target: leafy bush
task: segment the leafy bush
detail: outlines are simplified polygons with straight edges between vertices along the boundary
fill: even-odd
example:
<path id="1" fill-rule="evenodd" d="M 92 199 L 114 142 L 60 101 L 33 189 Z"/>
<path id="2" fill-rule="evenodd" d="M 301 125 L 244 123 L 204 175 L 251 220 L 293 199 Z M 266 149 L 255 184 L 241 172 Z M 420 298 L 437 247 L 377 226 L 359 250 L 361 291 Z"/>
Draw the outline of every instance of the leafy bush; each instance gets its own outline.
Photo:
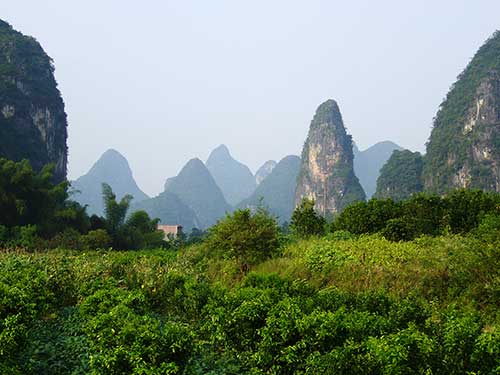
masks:
<path id="1" fill-rule="evenodd" d="M 243 264 L 254 264 L 272 256 L 279 247 L 279 227 L 275 218 L 271 217 L 267 211 L 259 209 L 253 215 L 249 209 L 243 210 L 236 210 L 233 214 L 229 214 L 215 225 L 209 229 L 209 234 L 205 244 L 213 253 L 222 255 L 223 257 L 234 258 Z"/>
<path id="2" fill-rule="evenodd" d="M 318 215 L 314 209 L 315 201 L 304 198 L 298 207 L 293 212 L 290 225 L 291 232 L 297 236 L 303 238 L 315 235 L 321 235 L 325 233 L 326 220 L 322 216 Z"/>

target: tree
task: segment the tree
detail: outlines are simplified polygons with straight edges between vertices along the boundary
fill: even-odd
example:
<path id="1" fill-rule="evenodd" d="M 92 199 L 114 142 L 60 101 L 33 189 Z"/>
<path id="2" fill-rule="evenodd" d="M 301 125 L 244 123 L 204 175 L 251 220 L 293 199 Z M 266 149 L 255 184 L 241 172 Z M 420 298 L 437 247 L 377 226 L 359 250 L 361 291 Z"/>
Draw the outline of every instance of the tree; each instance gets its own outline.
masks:
<path id="1" fill-rule="evenodd" d="M 293 212 L 290 225 L 291 232 L 300 237 L 309 237 L 315 235 L 323 235 L 325 231 L 326 220 L 322 216 L 318 215 L 314 209 L 315 201 L 304 197 L 299 206 Z"/>
<path id="2" fill-rule="evenodd" d="M 155 219 L 151 220 L 148 214 L 144 211 L 136 211 L 132 213 L 128 219 L 126 219 L 130 203 L 133 198 L 131 195 L 126 195 L 117 203 L 116 196 L 108 184 L 104 183 L 102 184 L 105 209 L 105 216 L 106 228 L 112 239 L 113 247 L 117 249 L 130 249 L 134 250 L 142 248 L 161 247 L 163 244 L 163 233 L 157 230 L 159 219 Z"/>
<path id="3" fill-rule="evenodd" d="M 216 254 L 233 258 L 238 259 L 242 265 L 250 264 L 254 264 L 272 256 L 279 246 L 279 227 L 275 218 L 270 215 L 266 210 L 259 208 L 253 215 L 249 209 L 243 209 L 236 210 L 233 214 L 229 214 L 215 225 L 209 229 L 209 233 L 206 244 L 210 250 Z"/>

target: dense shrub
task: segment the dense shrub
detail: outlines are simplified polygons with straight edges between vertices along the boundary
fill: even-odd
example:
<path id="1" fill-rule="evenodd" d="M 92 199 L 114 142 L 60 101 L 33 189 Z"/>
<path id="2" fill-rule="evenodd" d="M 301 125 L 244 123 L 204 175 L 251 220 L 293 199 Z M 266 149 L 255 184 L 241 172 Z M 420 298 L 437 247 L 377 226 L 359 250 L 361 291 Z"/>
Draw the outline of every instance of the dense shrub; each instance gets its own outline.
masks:
<path id="1" fill-rule="evenodd" d="M 315 201 L 304 198 L 300 204 L 294 211 L 291 218 L 290 227 L 291 232 L 296 236 L 304 238 L 315 235 L 323 235 L 325 231 L 326 220 L 314 210 Z"/>

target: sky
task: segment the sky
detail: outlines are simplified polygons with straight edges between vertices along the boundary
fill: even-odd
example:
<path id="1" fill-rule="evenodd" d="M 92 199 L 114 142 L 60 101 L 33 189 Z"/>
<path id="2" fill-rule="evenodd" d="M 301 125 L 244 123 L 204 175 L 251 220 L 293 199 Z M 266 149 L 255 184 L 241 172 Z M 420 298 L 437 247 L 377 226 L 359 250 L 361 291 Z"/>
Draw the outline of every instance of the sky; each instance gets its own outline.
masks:
<path id="1" fill-rule="evenodd" d="M 68 116 L 69 178 L 74 179 L 87 172 L 104 151 L 113 147 L 127 158 L 140 187 L 150 196 L 161 192 L 166 178 L 177 174 L 189 158 L 198 157 L 205 161 L 212 149 L 224 142 L 236 159 L 248 165 L 253 172 L 268 159 L 279 160 L 289 154 L 300 154 L 313 115 L 318 105 L 331 97 L 338 102 L 348 131 L 361 150 L 383 140 L 390 140 L 406 148 L 423 152 L 432 127 L 433 117 L 450 87 L 481 45 L 500 25 L 500 0 L 345 1 L 325 0 L 210 0 L 147 0 L 139 1 L 117 0 L 7 0 L 0 2 L 0 17 L 22 33 L 35 37 L 54 61 L 56 78 L 65 103 Z"/>

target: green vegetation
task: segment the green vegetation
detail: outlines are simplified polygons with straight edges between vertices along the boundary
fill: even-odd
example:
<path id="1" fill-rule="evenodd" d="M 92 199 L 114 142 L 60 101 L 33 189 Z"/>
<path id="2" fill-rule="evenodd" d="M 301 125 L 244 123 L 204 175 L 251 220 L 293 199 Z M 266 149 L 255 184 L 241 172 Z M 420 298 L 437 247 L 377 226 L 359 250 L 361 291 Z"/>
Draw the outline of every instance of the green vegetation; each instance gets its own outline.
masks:
<path id="1" fill-rule="evenodd" d="M 124 196 L 119 203 L 110 186 L 103 183 L 103 197 L 106 214 L 104 218 L 94 215 L 89 217 L 86 212 L 86 208 L 75 202 L 70 200 L 68 191 L 69 183 L 65 182 L 55 185 L 51 182 L 53 178 L 53 166 L 49 165 L 38 173 L 34 172 L 27 159 L 17 163 L 0 157 L 0 248 L 22 248 L 28 250 L 38 250 L 59 247 L 75 249 L 91 249 L 112 247 L 123 250 L 168 246 L 163 240 L 163 233 L 156 230 L 158 220 L 151 220 L 145 211 L 136 211 L 126 218 L 132 196 Z"/>
<path id="2" fill-rule="evenodd" d="M 304 238 L 321 235 L 325 233 L 326 220 L 316 212 L 314 208 L 315 204 L 315 201 L 304 198 L 301 203 L 294 211 L 291 219 L 290 228 L 292 233 L 297 236 Z"/>
<path id="3" fill-rule="evenodd" d="M 380 171 L 380 174 L 377 180 L 377 189 L 374 197 L 381 199 L 390 198 L 397 201 L 409 198 L 413 194 L 423 192 L 422 171 L 424 162 L 420 153 L 406 150 L 401 151 L 395 150 L 387 162 Z"/>
<path id="4" fill-rule="evenodd" d="M 471 171 L 471 181 L 476 184 L 471 187 L 487 189 L 491 184 L 491 165 L 478 165 L 474 162 L 471 150 L 473 144 L 480 138 L 488 137 L 487 133 L 496 133 L 484 130 L 480 120 L 471 133 L 464 132 L 464 127 L 467 121 L 470 110 L 476 111 L 476 105 L 474 101 L 477 95 L 479 86 L 488 78 L 500 72 L 500 32 L 497 31 L 484 43 L 458 78 L 457 82 L 453 85 L 440 107 L 435 119 L 434 124 L 427 148 L 426 159 L 423 173 L 426 189 L 433 192 L 444 193 L 456 186 L 452 179 L 464 165 L 469 164 Z M 496 160 L 500 154 L 500 149 L 497 136 L 489 146 Z M 490 172 L 486 176 L 482 173 L 485 169 Z"/>
<path id="5" fill-rule="evenodd" d="M 0 115 L 0 157 L 6 158 L 17 161 L 28 158 L 36 171 L 41 171 L 47 163 L 58 163 L 54 176 L 55 181 L 61 181 L 65 178 L 66 170 L 66 140 L 67 134 L 66 129 L 67 123 L 63 102 L 54 77 L 54 68 L 52 60 L 44 51 L 38 42 L 33 38 L 16 31 L 7 23 L 0 19 L 0 105 L 3 110 L 7 105 L 11 112 L 9 116 Z M 38 118 L 38 125 L 34 121 L 34 113 L 45 115 L 49 113 L 50 123 L 43 118 Z M 46 134 L 45 139 L 41 135 L 40 125 Z"/>
<path id="6" fill-rule="evenodd" d="M 500 322 L 497 311 L 500 286 L 499 227 L 497 218 L 486 218 L 476 231 L 466 236 L 421 237 L 411 242 L 391 242 L 378 235 L 349 236 L 336 233 L 322 238 L 314 237 L 282 245 L 281 251 L 254 264 L 247 275 L 242 273 L 239 259 L 212 252 L 213 242 L 202 243 L 177 252 L 158 250 L 131 252 L 95 251 L 83 253 L 62 250 L 33 254 L 14 252 L 0 254 L 0 372 L 12 374 L 159 374 L 425 374 L 494 374 L 500 366 Z M 228 218 L 228 223 L 252 220 L 247 210 Z"/>
<path id="7" fill-rule="evenodd" d="M 443 197 L 424 193 L 416 194 L 406 201 L 395 202 L 390 199 L 383 200 L 373 199 L 367 202 L 358 202 L 346 208 L 335 220 L 332 224 L 332 229 L 347 231 L 354 234 L 366 234 L 379 233 L 394 241 L 413 239 L 421 235 L 430 235 L 434 236 L 447 233 L 466 234 L 477 228 L 483 218 L 488 215 L 500 215 L 500 195 L 496 193 L 485 192 L 478 190 L 456 190 Z"/>
<path id="8" fill-rule="evenodd" d="M 329 226 L 314 210 L 314 202 L 306 200 L 293 212 L 289 235 L 282 231 L 274 217 L 264 210 L 238 210 L 218 222 L 206 233 L 196 230 L 165 243 L 153 220 L 142 210 L 128 215 L 131 195 L 118 200 L 109 185 L 103 184 L 105 217 L 88 216 L 82 206 L 68 199 L 68 183 L 52 184 L 50 166 L 35 174 L 27 161 L 18 163 L 0 159 L 0 262 L 0 374 L 251 374 L 453 374 L 496 374 L 500 367 L 500 194 L 459 189 L 443 197 L 421 193 L 401 201 L 375 199 L 350 205 Z M 110 248 L 137 250 L 116 252 Z"/>

